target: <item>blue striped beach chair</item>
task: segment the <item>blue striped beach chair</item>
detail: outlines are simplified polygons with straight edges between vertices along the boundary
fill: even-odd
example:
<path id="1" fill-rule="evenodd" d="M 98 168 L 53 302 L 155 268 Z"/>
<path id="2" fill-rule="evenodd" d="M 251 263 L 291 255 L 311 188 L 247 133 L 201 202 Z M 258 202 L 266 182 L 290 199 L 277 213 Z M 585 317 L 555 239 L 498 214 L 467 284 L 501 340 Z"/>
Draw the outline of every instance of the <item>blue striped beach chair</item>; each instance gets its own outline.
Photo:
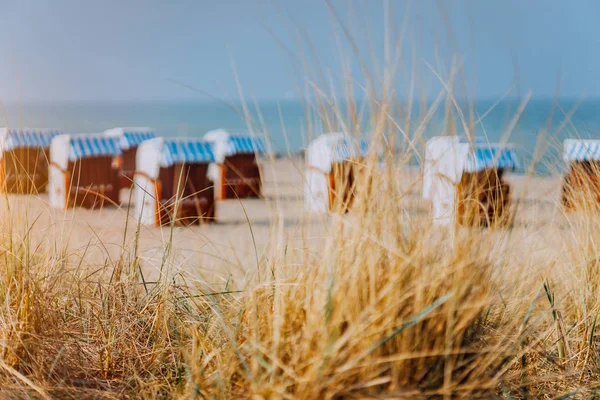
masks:
<path id="1" fill-rule="evenodd" d="M 21 129 L 7 128 L 0 128 L 0 155 L 1 159 L 0 166 L 0 187 L 8 193 L 39 193 L 45 191 L 48 181 L 48 153 L 51 139 L 61 133 L 57 130 L 51 129 L 35 129 L 25 128 Z"/>
<path id="2" fill-rule="evenodd" d="M 118 205 L 119 197 L 119 170 L 115 164 L 115 160 L 120 154 L 120 148 L 115 138 L 108 137 L 103 134 L 90 134 L 68 135 L 55 136 L 50 143 L 50 168 L 49 191 L 50 203 L 52 207 L 65 209 L 75 206 L 79 206 L 87 208 L 98 208 L 107 204 Z"/>
<path id="3" fill-rule="evenodd" d="M 138 149 L 136 157 L 136 170 L 134 178 L 134 193 L 136 214 L 142 225 L 159 226 L 172 223 L 180 225 L 188 225 L 215 221 L 214 187 L 208 176 L 208 167 L 215 159 L 210 143 L 201 139 L 182 139 L 164 138 L 160 137 L 142 142 Z"/>
<path id="4" fill-rule="evenodd" d="M 490 143 L 481 137 L 471 141 L 461 137 L 440 136 L 429 139 L 426 148 L 422 195 L 424 199 L 431 200 L 433 220 L 436 225 L 450 225 L 456 223 L 466 225 L 495 226 L 504 224 L 509 221 L 510 187 L 504 179 L 504 171 L 518 169 L 518 159 L 513 144 Z"/>
<path id="5" fill-rule="evenodd" d="M 593 210 L 597 211 L 600 206 L 600 140 L 572 139 L 564 140 L 563 157 L 568 166 L 568 170 L 563 179 L 561 198 L 561 203 L 565 208 L 570 210 L 577 209 Z"/>
<path id="6" fill-rule="evenodd" d="M 309 144 L 306 154 L 304 197 L 305 209 L 311 212 L 325 212 L 334 210 L 345 212 L 349 210 L 354 197 L 354 182 L 362 164 L 360 161 L 368 154 L 369 146 L 364 138 L 354 138 L 344 133 L 338 132 L 324 134 L 318 137 Z"/>

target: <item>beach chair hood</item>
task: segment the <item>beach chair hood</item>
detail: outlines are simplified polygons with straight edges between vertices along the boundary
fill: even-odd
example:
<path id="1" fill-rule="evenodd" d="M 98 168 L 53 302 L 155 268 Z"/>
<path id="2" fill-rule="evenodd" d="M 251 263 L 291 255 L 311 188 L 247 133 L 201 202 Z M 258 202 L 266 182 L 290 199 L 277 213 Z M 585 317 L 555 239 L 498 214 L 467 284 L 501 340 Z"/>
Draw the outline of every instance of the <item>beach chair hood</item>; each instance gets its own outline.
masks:
<path id="1" fill-rule="evenodd" d="M 121 153 L 120 147 L 116 138 L 106 136 L 102 134 L 79 134 L 77 135 L 69 135 L 69 161 L 75 161 L 83 158 L 107 156 L 115 157 L 120 155 Z"/>
<path id="2" fill-rule="evenodd" d="M 64 170 L 68 167 L 69 161 L 75 161 L 82 158 L 101 156 L 117 156 L 121 153 L 116 139 L 107 137 L 101 134 L 81 134 L 75 135 L 61 134 L 54 137 L 50 143 L 50 162 Z"/>
<path id="3" fill-rule="evenodd" d="M 167 168 L 175 164 L 186 163 L 212 163 L 215 159 L 210 143 L 201 139 L 181 139 L 165 138 L 159 137 L 142 142 L 139 146 L 136 158 L 136 170 L 146 174 L 153 179 L 157 179 L 160 168 Z"/>
<path id="4" fill-rule="evenodd" d="M 223 163 L 226 157 L 238 154 L 263 154 L 267 152 L 265 141 L 263 137 L 259 134 L 253 134 L 248 131 L 231 131 L 223 129 L 220 129 L 207 132 L 204 136 L 204 139 L 212 144 L 213 151 L 216 163 Z"/>
<path id="5" fill-rule="evenodd" d="M 567 162 L 596 161 L 600 161 L 600 140 L 572 139 L 566 139 L 564 142 L 563 159 Z"/>
<path id="6" fill-rule="evenodd" d="M 61 133 L 60 131 L 53 129 L 31 128 L 13 129 L 15 128 L 0 128 L 0 158 L 2 158 L 4 151 L 11 151 L 18 148 L 49 148 L 52 139 Z"/>
<path id="7" fill-rule="evenodd" d="M 324 173 L 330 173 L 333 163 L 346 161 L 356 157 L 364 157 L 368 151 L 368 145 L 366 141 L 361 138 L 357 140 L 346 134 L 341 133 L 329 133 L 321 135 L 310 143 L 307 150 L 307 166 L 318 169 Z"/>
<path id="8" fill-rule="evenodd" d="M 146 127 L 118 127 L 103 131 L 106 136 L 117 138 L 119 146 L 124 151 L 137 146 L 144 141 L 152 139 L 156 137 L 154 129 Z"/>

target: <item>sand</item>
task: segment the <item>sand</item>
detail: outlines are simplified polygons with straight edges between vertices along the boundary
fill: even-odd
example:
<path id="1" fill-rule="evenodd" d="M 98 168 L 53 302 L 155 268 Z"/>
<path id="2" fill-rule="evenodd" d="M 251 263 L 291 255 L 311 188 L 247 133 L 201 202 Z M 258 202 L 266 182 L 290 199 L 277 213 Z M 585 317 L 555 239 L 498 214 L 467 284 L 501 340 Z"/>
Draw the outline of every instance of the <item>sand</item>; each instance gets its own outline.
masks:
<path id="1" fill-rule="evenodd" d="M 233 276 L 240 286 L 247 274 L 256 271 L 257 260 L 264 256 L 270 242 L 286 242 L 290 251 L 303 252 L 307 247 L 312 251 L 318 251 L 327 235 L 329 220 L 327 216 L 308 214 L 303 208 L 302 158 L 281 158 L 263 163 L 264 183 L 264 199 L 230 200 L 217 202 L 217 222 L 200 226 L 168 228 L 140 227 L 139 252 L 144 272 L 148 281 L 159 278 L 165 247 L 172 241 L 171 253 L 166 262 L 170 275 L 180 270 L 217 286 Z M 4 200 L 4 206 L 9 207 L 14 223 L 21 231 L 35 222 L 32 234 L 36 245 L 65 247 L 75 260 L 83 255 L 89 268 L 115 262 L 126 248 L 125 255 L 130 258 L 138 225 L 125 204 L 120 208 L 109 207 L 99 210 L 77 208 L 66 210 L 54 210 L 49 207 L 47 195 L 36 196 L 8 195 Z M 512 186 L 514 197 L 520 203 L 516 221 L 508 243 L 498 244 L 510 249 L 519 265 L 534 265 L 551 253 L 559 257 L 564 250 L 562 238 L 567 235 L 570 221 L 558 207 L 561 177 L 532 177 L 509 175 L 508 179 Z M 417 219 L 427 220 L 429 204 L 420 199 L 420 175 L 417 169 L 399 172 L 398 178 L 407 190 L 405 201 L 408 214 Z M 121 198 L 127 201 L 128 193 L 124 191 Z"/>

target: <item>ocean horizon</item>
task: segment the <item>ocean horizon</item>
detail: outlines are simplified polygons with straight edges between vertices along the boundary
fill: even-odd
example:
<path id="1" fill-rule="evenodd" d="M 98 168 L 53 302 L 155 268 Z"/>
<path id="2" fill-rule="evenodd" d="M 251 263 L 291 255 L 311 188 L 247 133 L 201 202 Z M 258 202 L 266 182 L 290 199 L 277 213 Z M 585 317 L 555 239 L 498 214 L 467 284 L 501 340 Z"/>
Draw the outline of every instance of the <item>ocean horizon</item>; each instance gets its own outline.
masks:
<path id="1" fill-rule="evenodd" d="M 240 103 L 225 103 L 203 100 L 144 100 L 138 101 L 26 102 L 18 103 L 5 103 L 0 111 L 1 125 L 11 127 L 44 127 L 58 129 L 66 133 L 93 133 L 120 126 L 146 126 L 154 128 L 159 136 L 174 137 L 200 137 L 210 130 L 221 128 L 234 129 L 244 129 L 248 128 Z M 510 134 L 510 141 L 514 143 L 522 160 L 520 173 L 527 169 L 533 157 L 534 149 L 541 145 L 545 153 L 535 168 L 536 173 L 545 174 L 560 172 L 560 157 L 563 139 L 572 137 L 600 138 L 600 99 L 586 99 L 561 98 L 556 99 L 531 99 Z M 310 138 L 321 132 L 328 131 L 320 125 L 319 118 L 311 117 L 312 132 L 307 129 L 309 119 L 303 100 L 265 100 L 247 103 L 256 130 L 265 130 L 275 154 L 297 153 L 305 148 Z M 497 141 L 505 135 L 515 116 L 521 100 L 517 99 L 505 99 L 499 102 L 491 99 L 477 101 L 473 109 L 477 135 L 486 137 L 491 141 Z M 450 132 L 443 104 L 427 126 L 425 136 L 429 137 Z M 413 134 L 431 102 L 420 105 L 415 102 L 409 132 Z M 410 125 L 402 116 L 402 103 L 398 102 L 397 121 L 404 130 Z M 453 112 L 455 129 L 458 134 L 464 132 L 458 113 Z M 466 120 L 470 119 L 467 103 L 461 100 Z M 368 120 L 366 112 L 362 120 Z"/>

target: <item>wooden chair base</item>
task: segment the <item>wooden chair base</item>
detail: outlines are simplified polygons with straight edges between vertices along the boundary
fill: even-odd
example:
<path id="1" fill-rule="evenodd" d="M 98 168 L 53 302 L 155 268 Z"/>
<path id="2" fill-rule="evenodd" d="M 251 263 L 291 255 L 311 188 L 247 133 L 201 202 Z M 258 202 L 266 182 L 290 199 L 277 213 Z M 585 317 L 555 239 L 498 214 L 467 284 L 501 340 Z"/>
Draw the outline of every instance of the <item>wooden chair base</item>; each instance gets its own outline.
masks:
<path id="1" fill-rule="evenodd" d="M 600 163 L 593 161 L 587 161 L 585 162 L 572 162 L 570 170 L 563 179 L 561 195 L 561 205 L 565 208 L 571 210 L 579 209 L 580 210 L 592 210 L 596 212 L 600 212 Z"/>
<path id="2" fill-rule="evenodd" d="M 457 222 L 462 225 L 469 226 L 479 226 L 484 227 L 505 225 L 509 220 L 510 196 L 510 187 L 502 178 L 502 171 L 498 171 L 494 169 L 487 169 L 473 173 L 464 173 L 458 186 L 457 191 L 457 199 L 458 209 Z"/>
<path id="3" fill-rule="evenodd" d="M 215 222 L 215 203 L 212 197 L 200 197 L 192 199 L 186 199 L 178 201 L 165 201 L 161 203 L 159 213 L 159 221 L 162 226 L 170 225 L 174 215 L 176 219 L 174 225 L 188 226 Z M 176 213 L 174 212 L 177 206 Z"/>

